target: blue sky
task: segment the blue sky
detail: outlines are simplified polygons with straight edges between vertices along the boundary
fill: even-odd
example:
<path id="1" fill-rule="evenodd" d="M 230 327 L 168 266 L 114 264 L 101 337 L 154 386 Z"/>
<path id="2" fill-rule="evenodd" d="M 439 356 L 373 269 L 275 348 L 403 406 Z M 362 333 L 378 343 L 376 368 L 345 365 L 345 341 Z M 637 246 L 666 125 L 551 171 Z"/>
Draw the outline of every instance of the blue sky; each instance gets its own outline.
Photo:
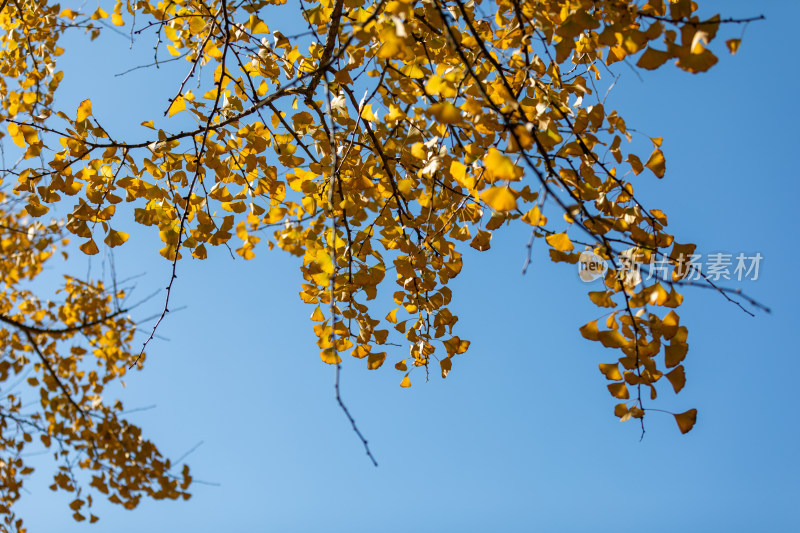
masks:
<path id="1" fill-rule="evenodd" d="M 361 361 L 345 361 L 342 372 L 342 394 L 381 466 L 374 469 L 333 398 L 333 368 L 321 363 L 308 317 L 313 309 L 299 301 L 299 261 L 281 252 L 261 253 L 253 262 L 233 261 L 223 249 L 206 261 L 182 261 L 173 299 L 187 309 L 171 314 L 158 332 L 165 337 L 150 344 L 145 370 L 129 378 L 120 395 L 127 408 L 157 407 L 129 415 L 169 455 L 177 458 L 203 441 L 187 458 L 195 478 L 215 485 L 196 484 L 189 502 L 143 502 L 135 512 L 97 502 L 101 521 L 94 526 L 72 522 L 68 495 L 49 491 L 50 473 L 45 467 L 30 479 L 19 510 L 30 531 L 223 531 L 520 531 L 796 531 L 800 526 L 796 510 L 800 489 L 796 452 L 799 434 L 795 386 L 800 367 L 794 329 L 798 255 L 796 143 L 796 53 L 792 41 L 800 11 L 798 2 L 702 1 L 704 12 L 739 16 L 765 13 L 767 20 L 749 25 L 737 56 L 720 53 L 720 63 L 707 74 L 692 76 L 669 66 L 639 78 L 623 64 L 615 70 L 622 75 L 607 101 L 636 129 L 663 138 L 668 171 L 664 181 L 643 174 L 634 181 L 647 206 L 663 209 L 675 234 L 697 245 L 700 253 L 762 254 L 759 280 L 741 282 L 742 289 L 774 310 L 751 318 L 710 290 L 686 290 L 680 321 L 690 327 L 686 387 L 679 395 L 663 394 L 656 406 L 680 412 L 695 406 L 700 412 L 695 430 L 683 437 L 669 415 L 649 414 L 643 442 L 637 423 L 618 423 L 598 365 L 616 360 L 614 353 L 580 337 L 578 327 L 599 316 L 573 266 L 548 264 L 544 243 L 536 242 L 532 267 L 521 277 L 528 232 L 523 228 L 495 233 L 490 253 L 467 255 L 462 275 L 453 282 L 454 306 L 473 345 L 446 379 L 416 380 L 411 390 L 398 387 L 401 375 L 389 366 L 369 372 Z M 114 41 L 119 51 L 89 70 L 94 47 L 72 48 L 64 57 L 65 84 L 57 102 L 68 110 L 88 96 L 101 123 L 142 135 L 137 123 L 159 112 L 175 87 L 157 84 L 154 71 L 105 80 L 136 63 L 136 49 L 150 49 L 145 36 L 127 57 L 127 43 L 120 37 Z M 144 229 L 116 254 L 119 277 L 146 272 L 136 291 L 143 297 L 169 281 L 169 265 L 159 255 L 156 234 Z M 171 64 L 157 74 L 178 76 L 186 66 Z M 143 318 L 159 308 L 160 298 L 140 313 Z M 738 37 L 741 26 L 721 30 L 726 37 Z M 139 100 L 143 83 L 155 97 Z"/>

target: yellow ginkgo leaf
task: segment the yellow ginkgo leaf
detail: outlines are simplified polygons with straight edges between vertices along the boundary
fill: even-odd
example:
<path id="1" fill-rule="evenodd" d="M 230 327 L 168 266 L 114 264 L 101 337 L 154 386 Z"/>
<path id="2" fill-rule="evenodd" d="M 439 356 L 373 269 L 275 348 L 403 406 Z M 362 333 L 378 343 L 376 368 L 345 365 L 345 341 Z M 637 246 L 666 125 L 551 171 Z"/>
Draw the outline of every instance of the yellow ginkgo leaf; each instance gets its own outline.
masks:
<path id="1" fill-rule="evenodd" d="M 656 50 L 648 47 L 636 64 L 638 66 L 650 70 L 656 69 L 663 65 L 672 56 L 667 52 Z"/>
<path id="2" fill-rule="evenodd" d="M 378 369 L 384 362 L 386 358 L 386 352 L 380 352 L 376 353 L 370 353 L 368 356 L 368 361 L 367 366 L 369 370 Z"/>
<path id="3" fill-rule="evenodd" d="M 507 187 L 491 187 L 481 194 L 481 199 L 494 210 L 500 212 L 505 212 L 514 210 L 517 206 L 515 197 L 514 196 Z"/>
<path id="4" fill-rule="evenodd" d="M 438 122 L 445 124 L 454 124 L 460 122 L 462 118 L 460 110 L 455 105 L 448 101 L 444 101 L 435 104 L 431 106 L 431 111 Z"/>
<path id="5" fill-rule="evenodd" d="M 112 248 L 120 245 L 126 242 L 129 237 L 128 233 L 112 230 L 108 234 L 104 240 L 105 244 Z"/>
<path id="6" fill-rule="evenodd" d="M 490 183 L 500 180 L 510 181 L 519 179 L 521 172 L 518 173 L 517 168 L 513 163 L 509 157 L 503 154 L 495 148 L 491 146 L 483 160 L 486 170 L 484 176 L 486 180 Z"/>
<path id="7" fill-rule="evenodd" d="M 361 111 L 360 116 L 365 120 L 373 122 L 376 122 L 377 120 L 372 110 L 371 105 L 367 104 L 369 105 L 364 106 Z"/>
<path id="8" fill-rule="evenodd" d="M 602 331 L 598 333 L 598 339 L 605 347 L 612 348 L 621 348 L 629 344 L 628 340 L 616 330 L 610 330 L 606 331 Z"/>
<path id="9" fill-rule="evenodd" d="M 691 409 L 683 413 L 673 415 L 679 427 L 682 434 L 686 434 L 692 429 L 696 422 L 697 413 L 697 409 Z"/>
<path id="10" fill-rule="evenodd" d="M 311 320 L 316 322 L 320 322 L 324 321 L 324 316 L 320 308 L 320 306 L 317 306 L 314 310 L 310 318 Z"/>
<path id="11" fill-rule="evenodd" d="M 542 215 L 540 209 L 538 205 L 535 205 L 520 219 L 524 222 L 533 226 L 542 226 L 547 223 L 547 218 Z"/>
<path id="12" fill-rule="evenodd" d="M 395 368 L 398 370 L 403 371 L 407 371 L 408 369 L 406 363 L 407 359 L 404 359 L 395 364 Z"/>
<path id="13" fill-rule="evenodd" d="M 686 380 L 685 372 L 684 367 L 680 365 L 665 375 L 673 387 L 676 394 L 685 386 Z"/>
<path id="14" fill-rule="evenodd" d="M 739 48 L 741 43 L 741 39 L 730 39 L 726 41 L 726 44 L 731 54 L 736 54 Z"/>
<path id="15" fill-rule="evenodd" d="M 613 364 L 599 364 L 599 369 L 605 376 L 608 380 L 617 381 L 622 381 L 622 376 L 618 367 L 618 362 Z"/>
<path id="16" fill-rule="evenodd" d="M 323 362 L 333 365 L 341 363 L 341 359 L 337 352 L 332 348 L 326 348 L 320 351 L 320 355 Z"/>
<path id="17" fill-rule="evenodd" d="M 82 252 L 88 255 L 93 255 L 98 254 L 99 250 L 94 240 L 91 239 L 86 242 L 80 245 L 79 248 Z"/>
<path id="18" fill-rule="evenodd" d="M 643 171 L 644 167 L 639 157 L 634 154 L 629 154 L 626 160 L 631 166 L 633 172 L 636 175 L 640 174 Z"/>
<path id="19" fill-rule="evenodd" d="M 625 383 L 614 383 L 607 385 L 608 390 L 615 398 L 622 399 L 629 399 L 629 393 Z"/>
<path id="20" fill-rule="evenodd" d="M 406 48 L 403 38 L 397 33 L 393 27 L 387 25 L 382 28 L 380 32 L 380 38 L 381 46 L 376 55 L 381 58 L 388 59 L 402 56 Z"/>
<path id="21" fill-rule="evenodd" d="M 441 360 L 440 361 L 441 372 L 442 378 L 446 378 L 452 368 L 452 361 L 450 357 L 448 357 Z"/>
<path id="22" fill-rule="evenodd" d="M 645 165 L 648 168 L 659 178 L 663 178 L 665 171 L 665 159 L 661 150 L 657 148 L 652 153 Z"/>
<path id="23" fill-rule="evenodd" d="M 595 341 L 599 340 L 599 331 L 597 326 L 597 322 L 598 321 L 594 320 L 581 327 L 579 330 L 582 336 L 587 339 Z"/>
<path id="24" fill-rule="evenodd" d="M 114 12 L 112 15 L 112 24 L 119 26 L 124 26 L 124 21 L 121 15 L 122 3 L 123 2 L 119 1 L 114 5 Z"/>
<path id="25" fill-rule="evenodd" d="M 679 325 L 679 317 L 674 311 L 670 311 L 661 321 L 662 329 L 662 334 L 665 339 L 668 340 L 670 339 L 677 333 Z"/>
<path id="26" fill-rule="evenodd" d="M 195 248 L 192 253 L 192 256 L 198 259 L 206 259 L 207 257 L 207 251 L 204 244 L 201 244 Z"/>
<path id="27" fill-rule="evenodd" d="M 589 292 L 588 294 L 592 302 L 596 305 L 600 307 L 606 307 L 611 308 L 616 307 L 617 304 L 611 299 L 611 293 L 607 291 L 598 291 L 596 292 Z"/>
<path id="28" fill-rule="evenodd" d="M 492 233 L 488 231 L 483 230 L 479 230 L 478 232 L 471 242 L 470 246 L 480 251 L 484 251 L 489 249 L 491 245 L 490 240 L 491 242 Z"/>
<path id="29" fill-rule="evenodd" d="M 574 246 L 565 232 L 560 233 L 552 234 L 546 237 L 546 242 L 554 248 L 559 251 L 565 252 L 569 252 L 573 250 Z"/>
<path id="30" fill-rule="evenodd" d="M 109 16 L 107 12 L 105 12 L 102 8 L 98 7 L 96 11 L 92 14 L 90 18 L 94 20 L 103 19 L 108 17 Z"/>
<path id="31" fill-rule="evenodd" d="M 25 206 L 25 210 L 33 217 L 39 217 L 44 215 L 49 211 L 49 207 L 40 203 L 37 201 L 29 200 L 29 204 Z"/>
<path id="32" fill-rule="evenodd" d="M 453 160 L 450 166 L 450 173 L 459 185 L 468 189 L 472 189 L 475 188 L 477 179 L 467 173 L 468 167 L 467 167 L 459 161 Z"/>
<path id="33" fill-rule="evenodd" d="M 185 110 L 185 98 L 181 95 L 176 98 L 172 103 L 169 108 L 168 112 L 168 116 L 171 117 L 177 113 Z"/>
<path id="34" fill-rule="evenodd" d="M 405 388 L 406 387 L 410 387 L 411 385 L 410 379 L 408 374 L 406 374 L 401 382 L 400 386 Z"/>
<path id="35" fill-rule="evenodd" d="M 665 363 L 668 368 L 671 368 L 676 366 L 682 362 L 688 351 L 688 344 L 673 338 L 670 342 L 670 344 L 665 347 Z"/>
<path id="36" fill-rule="evenodd" d="M 91 102 L 89 99 L 85 99 L 79 106 L 77 110 L 77 122 L 81 122 L 85 120 L 88 116 L 92 115 L 92 111 Z"/>

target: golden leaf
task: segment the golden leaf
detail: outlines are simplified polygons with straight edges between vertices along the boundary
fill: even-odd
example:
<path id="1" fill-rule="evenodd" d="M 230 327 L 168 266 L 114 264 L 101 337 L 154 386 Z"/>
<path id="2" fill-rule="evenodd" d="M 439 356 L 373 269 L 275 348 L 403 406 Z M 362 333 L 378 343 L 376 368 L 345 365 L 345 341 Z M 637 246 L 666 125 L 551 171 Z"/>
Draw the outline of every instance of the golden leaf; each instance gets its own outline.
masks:
<path id="1" fill-rule="evenodd" d="M 341 359 L 337 352 L 331 347 L 321 350 L 320 355 L 323 362 L 329 364 L 333 365 L 341 363 Z"/>
<path id="2" fill-rule="evenodd" d="M 450 357 L 448 357 L 441 360 L 440 361 L 441 372 L 442 378 L 446 378 L 452 368 L 452 361 Z"/>
<path id="3" fill-rule="evenodd" d="M 470 244 L 470 246 L 480 251 L 484 251 L 490 248 L 490 243 L 492 235 L 489 231 L 479 230 L 477 234 Z"/>
<path id="4" fill-rule="evenodd" d="M 535 226 L 542 226 L 546 224 L 547 218 L 542 215 L 538 206 L 535 206 L 528 211 L 521 219 L 528 224 Z"/>
<path id="5" fill-rule="evenodd" d="M 679 427 L 682 434 L 688 433 L 694 426 L 696 422 L 697 414 L 697 409 L 691 409 L 690 410 L 680 414 L 673 415 Z"/>
<path id="6" fill-rule="evenodd" d="M 368 369 L 373 370 L 379 368 L 384 362 L 386 358 L 387 354 L 384 352 L 377 353 L 370 353 L 368 357 Z"/>
<path id="7" fill-rule="evenodd" d="M 491 187 L 481 194 L 481 199 L 494 210 L 500 212 L 504 212 L 511 211 L 516 209 L 516 200 L 514 196 L 507 187 Z"/>
<path id="8" fill-rule="evenodd" d="M 99 250 L 94 240 L 90 239 L 84 243 L 79 246 L 79 249 L 84 253 L 88 255 L 93 255 L 98 254 Z"/>
<path id="9" fill-rule="evenodd" d="M 607 387 L 612 396 L 619 399 L 629 399 L 629 393 L 627 388 L 624 383 L 612 383 L 607 385 Z"/>
<path id="10" fill-rule="evenodd" d="M 552 246 L 555 249 L 562 252 L 569 252 L 573 250 L 574 246 L 570 240 L 565 232 L 560 233 L 552 234 L 546 237 L 546 242 Z"/>
<path id="11" fill-rule="evenodd" d="M 316 322 L 320 322 L 324 321 L 324 316 L 320 308 L 320 306 L 316 306 L 310 318 L 311 320 Z"/>
<path id="12" fill-rule="evenodd" d="M 673 387 L 676 394 L 684 387 L 686 382 L 686 378 L 684 368 L 681 364 L 675 368 L 670 372 L 665 375 Z"/>
<path id="13" fill-rule="evenodd" d="M 599 364 L 599 369 L 605 376 L 608 380 L 619 381 L 623 379 L 618 367 L 617 363 L 612 364 Z"/>
<path id="14" fill-rule="evenodd" d="M 446 101 L 435 104 L 431 106 L 431 111 L 438 122 L 445 124 L 455 124 L 461 121 L 462 117 L 459 109 L 449 101 Z"/>
<path id="15" fill-rule="evenodd" d="M 486 170 L 484 175 L 487 182 L 492 183 L 499 180 L 511 181 L 519 179 L 522 174 L 521 169 L 518 170 L 509 157 L 503 154 L 495 148 L 490 147 L 486 156 L 483 159 Z"/>
<path id="16" fill-rule="evenodd" d="M 129 237 L 128 233 L 112 230 L 110 230 L 104 240 L 105 244 L 112 248 L 120 245 L 126 242 Z"/>
<path id="17" fill-rule="evenodd" d="M 180 95 L 172 102 L 168 110 L 168 116 L 171 117 L 179 112 L 186 110 L 185 100 L 184 96 Z"/>
<path id="18" fill-rule="evenodd" d="M 589 340 L 595 341 L 599 340 L 599 333 L 597 325 L 597 320 L 588 323 L 580 328 L 580 332 L 583 337 Z"/>
<path id="19" fill-rule="evenodd" d="M 601 291 L 597 292 L 589 292 L 588 294 L 592 302 L 596 305 L 600 307 L 604 307 L 613 308 L 617 305 L 611 298 L 612 293 L 608 291 Z"/>
<path id="20" fill-rule="evenodd" d="M 103 9 L 98 7 L 96 11 L 92 14 L 90 18 L 94 20 L 103 19 L 108 17 L 108 13 L 103 10 Z"/>
<path id="21" fill-rule="evenodd" d="M 648 47 L 642 55 L 636 65 L 649 70 L 653 70 L 662 66 L 671 57 L 669 53 L 663 51 L 659 51 Z"/>
<path id="22" fill-rule="evenodd" d="M 85 120 L 88 116 L 92 115 L 92 111 L 91 102 L 89 99 L 85 99 L 79 106 L 77 110 L 77 116 L 76 121 L 81 122 Z"/>
<path id="23" fill-rule="evenodd" d="M 659 178 L 663 178 L 665 171 L 665 159 L 661 150 L 657 148 L 652 152 L 649 158 L 645 165 L 648 168 Z"/>

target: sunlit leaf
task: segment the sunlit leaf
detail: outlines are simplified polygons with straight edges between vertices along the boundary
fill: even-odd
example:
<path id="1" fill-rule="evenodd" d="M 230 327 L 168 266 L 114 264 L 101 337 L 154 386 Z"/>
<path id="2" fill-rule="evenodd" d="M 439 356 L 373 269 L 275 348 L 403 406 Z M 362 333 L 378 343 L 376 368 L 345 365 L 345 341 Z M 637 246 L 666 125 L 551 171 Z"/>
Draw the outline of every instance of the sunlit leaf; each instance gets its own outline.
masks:
<path id="1" fill-rule="evenodd" d="M 320 353 L 321 358 L 323 362 L 334 365 L 342 362 L 340 357 L 333 348 L 324 348 Z"/>
<path id="2" fill-rule="evenodd" d="M 666 169 L 665 164 L 665 160 L 663 154 L 660 149 L 655 149 L 650 156 L 645 165 L 649 169 L 659 178 L 663 178 Z"/>
<path id="3" fill-rule="evenodd" d="M 185 98 L 181 95 L 176 98 L 171 104 L 168 111 L 168 116 L 171 117 L 176 114 L 186 109 Z"/>
<path id="4" fill-rule="evenodd" d="M 88 116 L 92 115 L 92 109 L 91 102 L 89 99 L 85 99 L 79 106 L 77 110 L 77 119 L 76 117 L 77 122 L 81 122 L 85 120 Z"/>
<path id="5" fill-rule="evenodd" d="M 109 231 L 109 232 L 104 240 L 105 244 L 112 248 L 120 245 L 126 242 L 129 237 L 128 233 L 113 230 Z"/>
<path id="6" fill-rule="evenodd" d="M 100 252 L 94 240 L 91 239 L 80 245 L 79 248 L 84 254 L 90 255 L 94 255 Z"/>
<path id="7" fill-rule="evenodd" d="M 630 398 L 628 390 L 624 383 L 612 383 L 607 385 L 607 387 L 612 396 L 619 399 L 626 399 Z"/>
<path id="8" fill-rule="evenodd" d="M 619 371 L 618 364 L 600 364 L 599 368 L 602 374 L 603 373 L 608 380 L 618 381 L 622 381 L 622 376 Z"/>
<path id="9" fill-rule="evenodd" d="M 507 187 L 491 187 L 481 194 L 481 199 L 494 210 L 500 212 L 506 212 L 516 209 L 516 200 L 514 196 Z"/>
<path id="10" fill-rule="evenodd" d="M 569 252 L 573 250 L 574 246 L 570 240 L 566 233 L 557 233 L 546 236 L 547 243 L 551 245 L 555 249 L 562 252 Z"/>

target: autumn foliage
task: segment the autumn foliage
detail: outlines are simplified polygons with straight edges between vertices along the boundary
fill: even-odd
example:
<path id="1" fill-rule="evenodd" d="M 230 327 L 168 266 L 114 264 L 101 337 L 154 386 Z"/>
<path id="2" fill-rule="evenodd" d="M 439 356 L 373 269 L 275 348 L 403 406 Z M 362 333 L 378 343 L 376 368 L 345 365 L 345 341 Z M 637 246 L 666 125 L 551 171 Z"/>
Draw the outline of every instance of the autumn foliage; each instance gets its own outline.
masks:
<path id="1" fill-rule="evenodd" d="M 0 88 L 4 141 L 20 154 L 17 163 L 3 163 L 0 209 L 2 291 L 0 295 L 0 380 L 4 385 L 22 379 L 41 396 L 36 409 L 23 408 L 14 389 L 3 387 L 0 409 L 0 512 L 9 531 L 23 527 L 11 509 L 30 470 L 20 455 L 33 440 L 51 449 L 57 465 L 53 488 L 72 492 L 75 519 L 91 519 L 92 493 L 132 509 L 143 498 L 186 498 L 191 478 L 185 466 L 181 473 L 123 417 L 121 404 L 103 397 L 105 387 L 146 362 L 121 289 L 68 276 L 55 294 L 37 294 L 32 283 L 50 256 L 65 251 L 98 254 L 102 248 L 124 246 L 128 236 L 116 207 L 130 202 L 135 223 L 157 229 L 171 289 L 181 262 L 204 259 L 225 245 L 246 260 L 275 246 L 302 259 L 300 298 L 308 304 L 322 362 L 338 366 L 344 359 L 361 358 L 370 370 L 393 365 L 404 388 L 433 369 L 445 378 L 471 344 L 458 328 L 457 299 L 447 284 L 461 272 L 467 248 L 489 251 L 493 233 L 521 223 L 548 245 L 550 260 L 574 267 L 588 250 L 609 265 L 588 297 L 609 315 L 580 327 L 581 335 L 610 349 L 599 367 L 620 419 L 643 418 L 660 393 L 684 388 L 688 333 L 676 310 L 682 301 L 694 246 L 669 233 L 666 214 L 637 200 L 635 182 L 666 176 L 661 137 L 636 141 L 624 118 L 602 104 L 616 62 L 642 69 L 673 68 L 693 73 L 706 71 L 718 61 L 712 51 L 718 33 L 747 21 L 700 17 L 692 0 L 635 2 L 630 0 L 326 0 L 299 2 L 280 0 L 191 0 L 118 2 L 90 13 L 42 0 L 2 0 L 0 15 Z M 119 140 L 103 127 L 111 118 L 93 114 L 90 87 L 78 109 L 58 109 L 53 98 L 65 73 L 57 67 L 66 33 L 92 40 L 115 27 L 156 44 L 156 61 L 177 60 L 186 66 L 184 76 L 158 81 L 175 89 L 160 115 L 141 117 L 143 138 Z M 628 267 L 659 262 L 671 265 L 669 278 L 646 281 Z M 690 432 L 697 416 L 694 409 L 674 414 L 680 431 Z M 726 49 L 735 53 L 740 40 L 731 38 Z"/>

